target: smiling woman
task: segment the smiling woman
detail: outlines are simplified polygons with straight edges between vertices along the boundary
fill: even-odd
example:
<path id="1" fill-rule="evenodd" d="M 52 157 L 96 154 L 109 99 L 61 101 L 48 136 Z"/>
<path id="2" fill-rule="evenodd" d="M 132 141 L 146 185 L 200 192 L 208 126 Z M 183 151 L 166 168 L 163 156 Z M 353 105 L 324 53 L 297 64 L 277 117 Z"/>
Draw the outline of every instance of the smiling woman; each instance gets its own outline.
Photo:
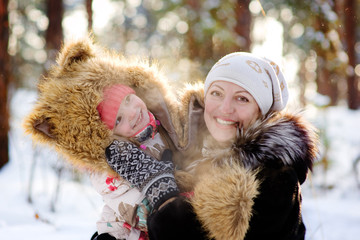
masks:
<path id="1" fill-rule="evenodd" d="M 193 176 L 194 196 L 191 200 L 195 213 L 207 232 L 209 237 L 215 239 L 305 239 L 305 227 L 302 221 L 301 212 L 301 200 L 300 185 L 305 181 L 308 170 L 312 168 L 312 164 L 317 154 L 316 135 L 312 128 L 300 116 L 281 113 L 288 101 L 288 95 L 287 84 L 278 65 L 268 59 L 244 52 L 235 52 L 225 56 L 214 65 L 207 76 L 204 85 L 204 103 L 190 103 L 191 108 L 198 113 L 203 105 L 204 121 L 209 133 L 202 140 L 201 158 L 185 163 L 184 169 Z M 251 184 L 251 176 L 240 172 L 243 166 L 250 173 L 254 173 L 258 182 Z M 219 229 L 218 222 L 223 223 Z M 235 224 L 234 219 L 238 219 Z"/>
<path id="2" fill-rule="evenodd" d="M 288 98 L 288 94 L 286 82 L 278 66 L 275 64 L 247 53 L 233 53 L 226 56 L 216 63 L 207 76 L 205 83 L 205 109 L 204 116 L 205 122 L 212 136 L 219 142 L 224 142 L 235 139 L 237 128 L 245 129 L 262 115 L 267 114 L 270 109 L 275 110 L 280 110 L 286 105 Z M 270 67 L 272 63 L 274 68 Z"/>
<path id="3" fill-rule="evenodd" d="M 255 100 L 250 93 L 243 88 L 233 83 L 222 81 L 215 81 L 209 88 L 205 97 L 205 105 L 204 120 L 212 136 L 219 142 L 224 142 L 235 139 L 236 133 L 238 128 L 246 128 L 260 116 L 260 110 Z"/>

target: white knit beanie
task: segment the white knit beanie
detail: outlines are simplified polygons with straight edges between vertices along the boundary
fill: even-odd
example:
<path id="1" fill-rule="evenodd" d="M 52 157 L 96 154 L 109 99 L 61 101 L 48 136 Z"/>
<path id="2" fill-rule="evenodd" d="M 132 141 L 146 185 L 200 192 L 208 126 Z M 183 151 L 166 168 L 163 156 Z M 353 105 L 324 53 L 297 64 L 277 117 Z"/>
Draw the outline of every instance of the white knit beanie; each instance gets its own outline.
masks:
<path id="1" fill-rule="evenodd" d="M 253 54 L 245 52 L 236 52 L 227 55 L 220 59 L 212 68 L 208 74 L 205 81 L 205 97 L 209 88 L 214 81 L 224 81 L 234 83 L 248 91 L 255 99 L 263 115 L 267 114 L 270 110 L 280 111 L 286 106 L 288 99 L 288 93 L 287 84 L 281 71 L 278 65 L 271 61 L 265 58 L 258 57 Z"/>

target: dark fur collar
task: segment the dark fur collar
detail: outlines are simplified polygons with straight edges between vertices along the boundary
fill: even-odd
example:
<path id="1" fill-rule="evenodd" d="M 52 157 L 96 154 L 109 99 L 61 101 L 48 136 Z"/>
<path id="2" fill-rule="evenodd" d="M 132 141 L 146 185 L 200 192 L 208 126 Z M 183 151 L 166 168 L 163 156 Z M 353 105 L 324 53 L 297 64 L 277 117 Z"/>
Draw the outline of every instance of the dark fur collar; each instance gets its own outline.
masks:
<path id="1" fill-rule="evenodd" d="M 293 115 L 289 114 L 281 114 L 272 114 L 265 118 L 257 121 L 248 129 L 240 132 L 237 140 L 226 148 L 220 148 L 213 140 L 205 140 L 206 149 L 203 153 L 205 158 L 210 159 L 215 164 L 220 164 L 225 161 L 238 161 L 248 168 L 254 169 L 260 166 L 267 166 L 274 167 L 282 165 L 294 166 L 298 173 L 301 184 L 305 180 L 308 169 L 311 170 L 318 153 L 318 139 L 315 129 L 302 118 L 300 114 Z"/>

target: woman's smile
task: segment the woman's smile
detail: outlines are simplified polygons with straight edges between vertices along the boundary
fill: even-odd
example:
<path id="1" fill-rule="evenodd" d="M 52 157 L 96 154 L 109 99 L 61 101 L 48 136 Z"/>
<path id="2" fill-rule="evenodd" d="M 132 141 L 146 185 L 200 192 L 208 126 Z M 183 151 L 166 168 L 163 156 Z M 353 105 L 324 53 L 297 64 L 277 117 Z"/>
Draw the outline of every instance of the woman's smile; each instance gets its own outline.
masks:
<path id="1" fill-rule="evenodd" d="M 260 113 L 259 107 L 253 97 L 243 88 L 233 83 L 222 81 L 216 81 L 210 86 L 205 98 L 205 104 L 204 119 L 208 129 L 213 137 L 220 142 L 226 142 L 235 138 L 237 133 L 236 128 L 239 126 L 246 128 L 249 124 L 257 119 Z"/>
<path id="2" fill-rule="evenodd" d="M 231 126 L 236 125 L 237 122 L 230 120 L 225 120 L 218 117 L 215 117 L 215 118 L 217 122 L 218 123 L 222 125 L 229 126 L 229 125 Z"/>

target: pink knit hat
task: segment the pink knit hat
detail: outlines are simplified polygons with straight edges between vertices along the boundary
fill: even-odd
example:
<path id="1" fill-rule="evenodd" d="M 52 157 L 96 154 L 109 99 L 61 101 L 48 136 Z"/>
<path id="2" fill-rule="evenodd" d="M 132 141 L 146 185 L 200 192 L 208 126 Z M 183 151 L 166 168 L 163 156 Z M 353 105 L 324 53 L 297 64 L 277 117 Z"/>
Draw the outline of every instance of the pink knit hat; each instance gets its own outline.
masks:
<path id="1" fill-rule="evenodd" d="M 118 110 L 122 101 L 127 95 L 131 94 L 135 94 L 135 91 L 131 88 L 125 85 L 120 84 L 116 84 L 105 88 L 103 92 L 103 99 L 99 104 L 97 107 L 101 120 L 105 123 L 111 131 L 114 127 Z"/>

